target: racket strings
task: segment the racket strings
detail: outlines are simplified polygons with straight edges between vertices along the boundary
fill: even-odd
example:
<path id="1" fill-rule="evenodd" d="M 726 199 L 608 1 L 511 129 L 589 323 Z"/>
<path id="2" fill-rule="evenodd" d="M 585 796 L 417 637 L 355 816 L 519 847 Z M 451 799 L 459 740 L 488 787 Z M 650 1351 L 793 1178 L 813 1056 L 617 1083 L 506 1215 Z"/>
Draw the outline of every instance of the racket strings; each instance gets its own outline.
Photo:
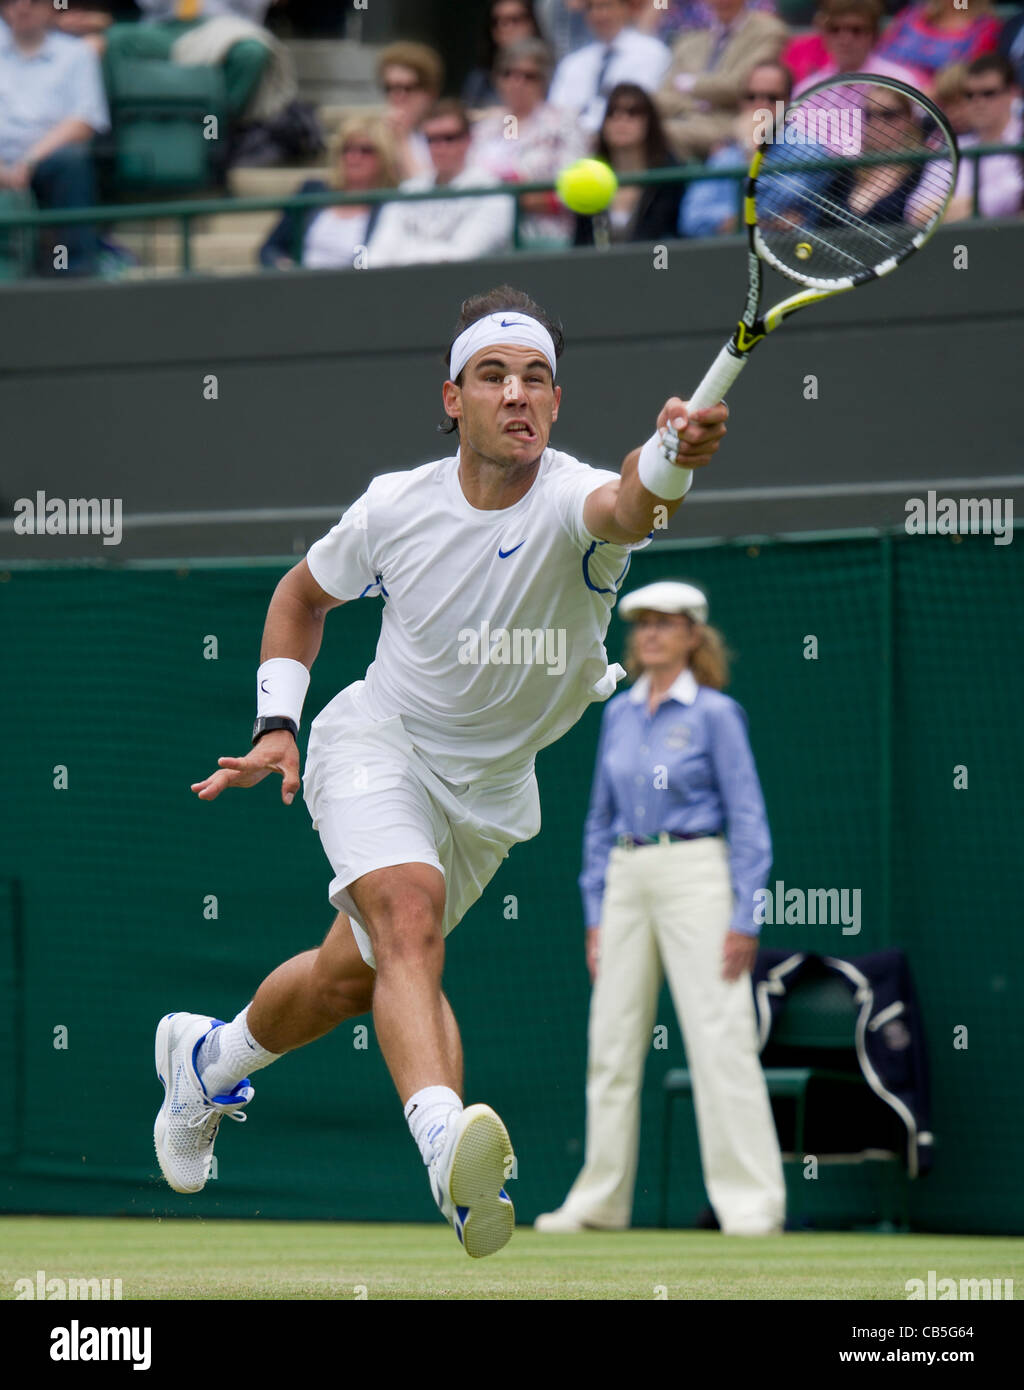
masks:
<path id="1" fill-rule="evenodd" d="M 863 276 L 908 254 L 940 219 L 952 192 L 956 155 L 954 139 L 914 90 L 897 83 L 846 79 L 806 93 L 786 113 L 787 126 L 764 151 L 753 193 L 760 240 L 778 267 L 800 279 Z M 836 166 L 826 169 L 800 168 L 823 159 Z"/>
<path id="2" fill-rule="evenodd" d="M 879 245 L 891 251 L 901 245 L 897 238 L 886 234 L 881 225 L 873 225 L 848 212 L 841 203 L 803 187 L 797 179 L 789 178 L 781 174 L 772 174 L 771 178 L 773 185 L 788 184 L 794 191 L 796 197 L 811 208 L 823 213 L 829 218 L 863 232 Z M 805 224 L 774 214 L 780 220 L 795 228 Z M 811 236 L 815 234 L 813 225 L 807 225 L 806 229 Z"/>

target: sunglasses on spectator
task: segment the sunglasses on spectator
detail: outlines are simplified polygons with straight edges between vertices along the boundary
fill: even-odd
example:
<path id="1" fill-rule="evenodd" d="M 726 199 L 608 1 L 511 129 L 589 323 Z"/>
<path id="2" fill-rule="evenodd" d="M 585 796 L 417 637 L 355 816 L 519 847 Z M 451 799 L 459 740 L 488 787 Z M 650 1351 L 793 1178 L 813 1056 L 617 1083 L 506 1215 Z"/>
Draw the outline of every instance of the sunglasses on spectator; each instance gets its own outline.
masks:
<path id="1" fill-rule="evenodd" d="M 453 132 L 426 134 L 425 138 L 429 144 L 453 144 L 468 138 L 469 134 L 469 130 L 463 130 L 458 132 Z"/>
<path id="2" fill-rule="evenodd" d="M 406 94 L 410 94 L 422 89 L 422 83 L 418 81 L 410 83 L 406 82 L 390 82 L 384 84 L 384 90 L 387 95 L 391 95 L 399 93 Z"/>
<path id="3" fill-rule="evenodd" d="M 876 103 L 865 109 L 864 114 L 869 120 L 881 120 L 885 119 L 894 120 L 909 115 L 902 107 L 883 105 Z"/>
<path id="4" fill-rule="evenodd" d="M 637 117 L 643 117 L 647 114 L 645 108 L 639 105 L 616 105 L 607 112 L 608 117 L 620 116 Z"/>
<path id="5" fill-rule="evenodd" d="M 495 14 L 492 18 L 492 27 L 497 28 L 520 24 L 529 21 L 529 16 L 526 10 L 522 10 L 514 14 Z"/>
<path id="6" fill-rule="evenodd" d="M 980 89 L 965 89 L 963 94 L 967 101 L 983 98 L 987 99 L 996 97 L 1003 94 L 1007 89 L 1004 85 L 999 87 Z"/>
<path id="7" fill-rule="evenodd" d="M 344 146 L 342 150 L 342 155 L 360 155 L 369 156 L 377 154 L 377 150 L 374 145 L 366 143 L 361 144 L 357 143 L 351 143 Z"/>
<path id="8" fill-rule="evenodd" d="M 538 83 L 542 81 L 542 74 L 537 70 L 530 70 L 518 68 L 508 68 L 501 71 L 500 76 L 504 78 L 517 77 L 525 81 Z"/>
<path id="9" fill-rule="evenodd" d="M 760 91 L 762 92 L 747 91 L 742 94 L 742 100 L 745 102 L 756 102 L 768 104 L 773 104 L 777 102 L 786 100 L 785 94 L 777 91 L 773 92 Z"/>
<path id="10" fill-rule="evenodd" d="M 826 24 L 825 28 L 827 33 L 834 34 L 840 34 L 844 33 L 856 37 L 862 37 L 870 34 L 874 31 L 866 24 L 848 23 L 846 24 L 835 22 Z"/>

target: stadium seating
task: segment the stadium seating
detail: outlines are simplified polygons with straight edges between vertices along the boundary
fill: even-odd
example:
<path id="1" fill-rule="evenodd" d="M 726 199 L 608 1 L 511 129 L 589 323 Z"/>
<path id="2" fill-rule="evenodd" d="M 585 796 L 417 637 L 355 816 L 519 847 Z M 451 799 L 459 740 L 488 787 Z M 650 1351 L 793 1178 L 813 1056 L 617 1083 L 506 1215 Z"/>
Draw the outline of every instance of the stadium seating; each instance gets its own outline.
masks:
<path id="1" fill-rule="evenodd" d="M 814 1061 L 804 1066 L 765 1066 L 765 1076 L 770 1097 L 796 1103 L 791 1152 L 783 1154 L 784 1165 L 796 1167 L 799 1180 L 805 1157 L 808 1099 L 810 1091 L 826 1107 L 843 1108 L 845 1093 L 870 1091 L 859 1069 L 838 1069 L 852 1055 L 857 1011 L 850 990 L 836 977 L 824 975 L 803 980 L 792 990 L 773 1027 L 768 1046 L 776 1051 L 784 1049 L 789 1057 L 804 1051 Z M 664 1101 L 659 1225 L 667 1227 L 672 1153 L 672 1113 L 675 1100 L 693 1095 L 690 1070 L 678 1067 L 667 1072 L 663 1082 Z M 884 1228 L 908 1230 L 908 1200 L 906 1168 L 898 1155 L 886 1154 L 879 1159 L 893 1179 L 879 1195 Z M 800 1228 L 800 1181 L 788 1184 L 787 1211 L 790 1227 Z M 860 1154 L 828 1155 L 830 1166 L 860 1166 L 864 1157 Z M 831 1052 L 836 1057 L 837 1067 L 822 1066 L 820 1059 Z"/>
<path id="2" fill-rule="evenodd" d="M 140 59 L 106 64 L 105 77 L 111 112 L 112 190 L 115 194 L 167 192 L 207 188 L 217 176 L 216 153 L 224 148 L 226 129 L 224 79 L 220 68 L 205 66 L 183 66 L 160 59 Z M 218 122 L 219 138 L 210 140 L 204 133 L 205 124 L 212 115 Z"/>

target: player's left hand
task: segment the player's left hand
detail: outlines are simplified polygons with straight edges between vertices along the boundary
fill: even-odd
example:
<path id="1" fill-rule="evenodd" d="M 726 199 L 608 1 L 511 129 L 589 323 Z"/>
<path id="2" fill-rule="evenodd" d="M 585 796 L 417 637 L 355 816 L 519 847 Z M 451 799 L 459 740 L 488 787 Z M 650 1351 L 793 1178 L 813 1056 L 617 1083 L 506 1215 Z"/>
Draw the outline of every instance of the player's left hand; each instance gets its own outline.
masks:
<path id="1" fill-rule="evenodd" d="M 757 953 L 759 941 L 758 937 L 729 930 L 726 935 L 723 952 L 723 978 L 728 981 L 738 980 L 743 974 L 752 971 Z"/>
<path id="2" fill-rule="evenodd" d="M 687 404 L 681 398 L 673 397 L 666 402 L 658 416 L 657 429 L 661 430 L 672 424 L 681 439 L 677 459 L 682 466 L 689 468 L 707 466 L 726 433 L 726 423 L 729 413 L 728 406 L 723 402 L 691 414 Z"/>

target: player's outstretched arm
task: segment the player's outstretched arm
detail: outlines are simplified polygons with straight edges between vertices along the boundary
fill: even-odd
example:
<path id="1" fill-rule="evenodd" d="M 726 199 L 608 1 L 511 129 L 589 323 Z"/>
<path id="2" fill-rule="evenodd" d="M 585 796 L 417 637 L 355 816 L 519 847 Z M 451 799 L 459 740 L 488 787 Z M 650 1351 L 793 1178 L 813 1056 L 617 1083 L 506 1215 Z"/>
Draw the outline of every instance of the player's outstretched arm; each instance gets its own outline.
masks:
<path id="1" fill-rule="evenodd" d="M 281 579 L 271 600 L 264 629 L 261 650 L 261 663 L 276 657 L 289 658 L 311 668 L 321 646 L 324 620 L 328 611 L 342 603 L 317 585 L 304 558 Z M 288 730 L 274 730 L 263 735 L 245 757 L 222 757 L 218 759 L 219 771 L 190 787 L 200 799 L 212 801 L 229 787 L 247 788 L 256 785 L 273 771 L 282 775 L 282 800 L 290 805 L 300 785 L 298 746 Z"/>
<path id="2" fill-rule="evenodd" d="M 728 407 L 723 403 L 690 414 L 686 402 L 675 396 L 665 403 L 657 419 L 657 433 L 672 428 L 680 439 L 673 464 L 656 463 L 654 475 L 639 466 L 643 451 L 653 452 L 658 434 L 646 445 L 631 452 L 624 461 L 620 479 L 590 493 L 584 508 L 584 523 L 592 535 L 613 543 L 626 544 L 642 539 L 658 524 L 663 524 L 665 513 L 670 517 L 683 502 L 682 489 L 687 476 L 681 472 L 676 489 L 673 469 L 692 470 L 710 462 L 726 432 Z M 659 469 L 670 480 L 666 488 L 658 480 Z M 663 490 L 653 491 L 641 481 L 641 472 L 652 487 Z"/>

